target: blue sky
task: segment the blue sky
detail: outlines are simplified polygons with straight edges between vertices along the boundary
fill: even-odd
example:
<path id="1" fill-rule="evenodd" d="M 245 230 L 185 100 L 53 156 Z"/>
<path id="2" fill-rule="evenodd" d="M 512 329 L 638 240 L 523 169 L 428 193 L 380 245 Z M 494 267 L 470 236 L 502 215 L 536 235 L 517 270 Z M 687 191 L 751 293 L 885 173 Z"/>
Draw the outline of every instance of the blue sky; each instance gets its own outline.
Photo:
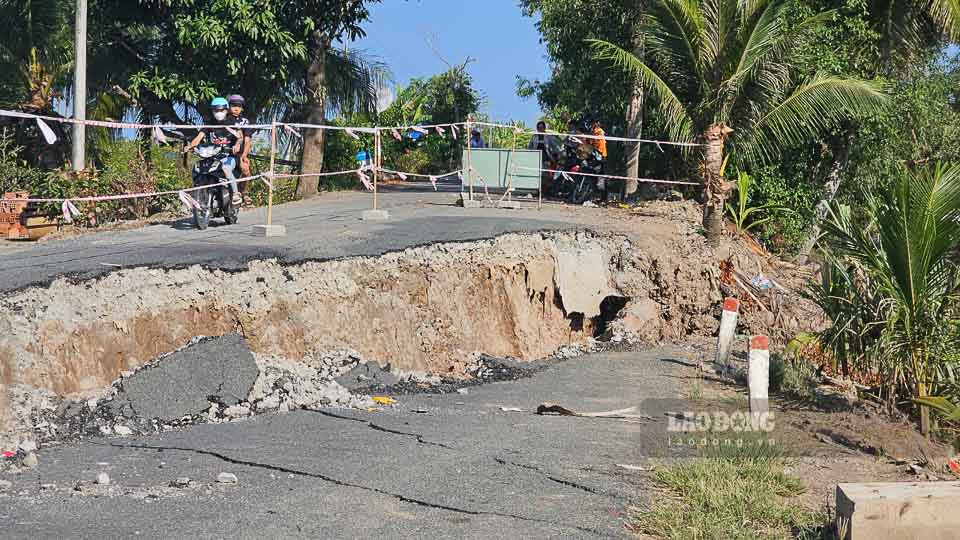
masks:
<path id="1" fill-rule="evenodd" d="M 447 69 L 446 65 L 429 46 L 425 38 L 430 38 L 438 52 L 451 64 L 461 64 L 467 56 L 476 59 L 468 66 L 476 86 L 488 99 L 483 109 L 498 120 L 517 119 L 532 125 L 539 116 L 540 110 L 535 98 L 520 100 L 515 91 L 517 75 L 544 80 L 549 72 L 545 49 L 540 43 L 534 20 L 523 16 L 516 0 L 386 0 L 381 4 L 371 5 L 371 21 L 365 24 L 367 38 L 350 44 L 376 56 L 391 67 L 397 84 L 404 85 L 410 78 L 431 76 Z"/>

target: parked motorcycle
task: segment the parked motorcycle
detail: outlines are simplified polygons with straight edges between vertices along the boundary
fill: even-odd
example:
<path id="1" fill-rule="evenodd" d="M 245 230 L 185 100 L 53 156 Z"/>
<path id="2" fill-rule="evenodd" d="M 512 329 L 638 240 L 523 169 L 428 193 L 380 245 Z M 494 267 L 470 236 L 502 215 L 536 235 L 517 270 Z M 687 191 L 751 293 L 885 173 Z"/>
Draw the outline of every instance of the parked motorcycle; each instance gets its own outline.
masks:
<path id="1" fill-rule="evenodd" d="M 231 195 L 226 176 L 223 170 L 223 160 L 230 156 L 227 149 L 217 145 L 203 144 L 196 147 L 194 151 L 199 158 L 193 167 L 192 178 L 194 187 L 209 186 L 205 189 L 201 189 L 193 192 L 193 196 L 201 207 L 193 209 L 193 218 L 195 227 L 202 230 L 208 227 L 211 217 L 222 217 L 228 225 L 237 224 L 239 215 L 239 208 L 232 204 Z"/>
<path id="2" fill-rule="evenodd" d="M 600 177 L 587 175 L 601 175 L 603 171 L 603 155 L 592 145 L 584 142 L 578 143 L 569 141 L 565 146 L 565 161 L 562 171 L 556 171 L 554 178 L 554 194 L 565 199 L 572 204 L 581 204 L 590 199 L 601 190 Z M 586 175 L 577 173 L 588 173 Z"/>

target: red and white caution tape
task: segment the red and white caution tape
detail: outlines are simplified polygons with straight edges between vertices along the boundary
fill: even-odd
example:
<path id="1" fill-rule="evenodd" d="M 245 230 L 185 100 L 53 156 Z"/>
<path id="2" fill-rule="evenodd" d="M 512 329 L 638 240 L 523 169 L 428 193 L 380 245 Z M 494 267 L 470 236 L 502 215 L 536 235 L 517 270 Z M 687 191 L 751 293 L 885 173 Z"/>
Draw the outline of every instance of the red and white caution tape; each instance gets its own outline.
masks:
<path id="1" fill-rule="evenodd" d="M 53 131 L 40 117 L 36 118 L 36 122 L 45 139 L 48 144 L 53 144 L 57 141 L 57 137 Z"/>
<path id="2" fill-rule="evenodd" d="M 67 223 L 72 223 L 74 217 L 80 217 L 81 214 L 74 204 L 69 200 L 64 200 L 62 203 L 61 208 L 64 220 Z"/>
<path id="3" fill-rule="evenodd" d="M 574 172 L 560 171 L 549 169 L 541 169 L 529 167 L 517 166 L 515 169 L 542 172 L 559 173 L 566 178 L 572 180 L 571 175 L 594 177 L 617 180 L 635 180 L 639 182 L 650 183 L 656 183 L 680 185 L 701 186 L 701 183 L 693 182 L 678 181 L 654 179 L 620 176 L 604 174 L 597 174 L 581 172 Z"/>
<path id="4" fill-rule="evenodd" d="M 187 212 L 196 209 L 201 209 L 201 205 L 189 194 L 181 190 L 178 194 L 179 198 L 186 208 Z"/>
<path id="5" fill-rule="evenodd" d="M 349 169 L 347 170 L 329 172 L 309 173 L 274 173 L 271 177 L 275 179 L 284 178 L 297 178 L 320 177 L 337 176 L 355 174 L 358 169 Z"/>
<path id="6" fill-rule="evenodd" d="M 269 171 L 262 174 L 262 181 L 267 185 L 269 189 L 273 190 L 273 184 L 270 178 L 273 177 L 273 173 Z"/>
<path id="7" fill-rule="evenodd" d="M 153 136 L 155 140 L 159 143 L 163 144 L 168 142 L 168 139 L 163 132 L 162 128 L 158 126 L 153 126 Z"/>
<path id="8" fill-rule="evenodd" d="M 179 190 L 172 190 L 160 192 L 146 192 L 127 194 L 102 195 L 66 198 L 7 198 L 2 200 L 12 202 L 61 203 L 62 207 L 69 209 L 74 203 L 85 202 L 101 202 L 155 197 L 159 196 L 176 195 L 182 192 L 193 192 L 209 188 L 209 186 L 196 186 L 198 187 L 187 188 Z M 260 174 L 237 179 L 236 183 L 240 183 L 249 182 L 262 177 Z M 66 206 L 67 201 L 71 203 L 70 206 Z"/>
<path id="9" fill-rule="evenodd" d="M 370 180 L 370 178 L 365 174 L 364 169 L 360 169 L 355 172 L 361 181 L 368 190 L 373 191 L 374 187 Z"/>
<path id="10" fill-rule="evenodd" d="M 123 122 L 92 120 L 79 120 L 71 118 L 65 118 L 33 114 L 7 110 L 0 110 L 0 116 L 34 119 L 39 119 L 49 122 L 53 122 L 74 124 L 115 129 L 151 129 L 157 126 L 157 124 L 146 124 Z M 167 124 L 162 127 L 169 129 L 210 129 L 223 128 L 223 125 L 187 124 Z M 273 127 L 269 124 L 250 124 L 243 126 L 243 129 L 270 129 Z"/>
<path id="11" fill-rule="evenodd" d="M 360 136 L 352 129 L 348 128 L 344 130 L 348 135 L 355 139 L 360 140 Z"/>
<path id="12" fill-rule="evenodd" d="M 392 136 L 398 141 L 402 141 L 402 137 L 398 130 L 394 128 L 390 130 Z"/>
<path id="13" fill-rule="evenodd" d="M 283 127 L 286 132 L 298 138 L 302 139 L 304 137 L 299 132 L 290 126 L 286 124 L 283 124 Z"/>
<path id="14" fill-rule="evenodd" d="M 436 126 L 435 129 L 437 132 L 441 137 L 445 136 L 445 130 L 440 126 Z"/>
<path id="15" fill-rule="evenodd" d="M 604 135 L 600 136 L 579 133 L 575 136 L 577 143 L 584 139 L 592 140 L 601 139 L 610 142 L 631 142 L 646 143 L 658 145 L 685 147 L 702 147 L 706 145 L 700 143 L 680 141 L 669 141 L 649 139 L 635 138 L 616 137 Z M 573 135 L 552 131 L 538 132 L 534 130 L 521 130 L 521 133 L 537 135 L 550 135 L 558 137 L 566 137 Z M 500 124 L 485 122 L 474 122 L 470 125 L 475 125 L 516 130 L 518 126 Z"/>
<path id="16" fill-rule="evenodd" d="M 438 178 L 436 176 L 432 175 L 429 178 L 432 185 L 435 191 L 437 191 L 437 182 Z"/>
<path id="17" fill-rule="evenodd" d="M 294 128 L 309 129 L 319 129 L 333 131 L 352 131 L 355 133 L 375 133 L 378 128 L 351 126 L 337 126 L 301 123 L 282 123 L 278 122 L 277 125 L 289 126 Z M 244 126 L 245 129 L 250 126 Z"/>
<path id="18" fill-rule="evenodd" d="M 385 173 L 392 174 L 399 176 L 401 179 L 406 180 L 410 177 L 417 177 L 431 179 L 429 178 L 434 178 L 438 179 L 461 174 L 461 170 L 454 171 L 440 175 L 433 175 L 405 172 L 404 172 L 383 168 L 379 168 L 380 171 Z"/>

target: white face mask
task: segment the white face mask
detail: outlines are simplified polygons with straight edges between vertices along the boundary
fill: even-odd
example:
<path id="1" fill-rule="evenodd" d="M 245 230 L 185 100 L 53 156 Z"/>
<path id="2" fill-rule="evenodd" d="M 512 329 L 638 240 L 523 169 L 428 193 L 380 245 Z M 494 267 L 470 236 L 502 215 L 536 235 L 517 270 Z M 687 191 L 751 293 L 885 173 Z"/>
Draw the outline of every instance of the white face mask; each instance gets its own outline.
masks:
<path id="1" fill-rule="evenodd" d="M 227 111 L 223 110 L 225 111 L 218 111 L 214 112 L 214 118 L 218 121 L 222 121 L 226 118 L 227 114 Z"/>

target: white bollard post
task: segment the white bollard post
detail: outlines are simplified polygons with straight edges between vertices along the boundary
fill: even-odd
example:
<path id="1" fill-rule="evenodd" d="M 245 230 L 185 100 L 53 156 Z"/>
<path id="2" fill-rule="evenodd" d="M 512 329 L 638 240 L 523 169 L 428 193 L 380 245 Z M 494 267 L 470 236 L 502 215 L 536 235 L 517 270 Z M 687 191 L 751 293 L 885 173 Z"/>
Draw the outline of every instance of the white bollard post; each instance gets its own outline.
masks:
<path id="1" fill-rule="evenodd" d="M 765 336 L 753 336 L 750 342 L 748 379 L 750 412 L 754 415 L 769 413 L 768 391 L 769 385 L 769 339 Z"/>
<path id="2" fill-rule="evenodd" d="M 739 300 L 732 298 L 725 298 L 723 305 L 723 309 L 718 337 L 717 348 L 716 363 L 725 375 L 730 376 L 732 371 L 729 361 L 729 356 L 735 336 L 738 318 Z"/>

